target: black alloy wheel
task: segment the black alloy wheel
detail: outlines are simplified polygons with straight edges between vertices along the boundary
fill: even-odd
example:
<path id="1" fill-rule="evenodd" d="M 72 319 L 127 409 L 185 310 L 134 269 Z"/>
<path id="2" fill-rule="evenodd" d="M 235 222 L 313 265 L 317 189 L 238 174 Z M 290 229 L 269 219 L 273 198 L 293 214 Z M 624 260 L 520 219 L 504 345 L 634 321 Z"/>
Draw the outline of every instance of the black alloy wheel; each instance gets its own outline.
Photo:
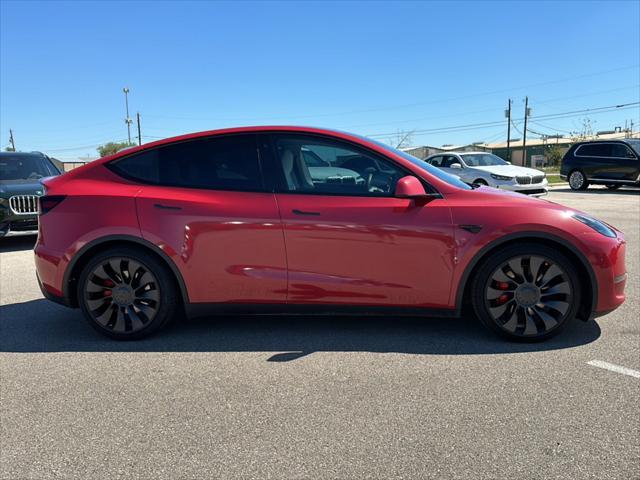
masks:
<path id="1" fill-rule="evenodd" d="M 138 339 L 155 332 L 169 321 L 177 310 L 178 300 L 176 287 L 171 271 L 156 257 L 141 249 L 122 247 L 100 253 L 84 267 L 78 283 L 78 298 L 85 317 L 93 327 L 105 335 L 117 339 Z"/>
<path id="2" fill-rule="evenodd" d="M 480 268 L 473 284 L 472 300 L 476 312 L 485 325 L 495 332 L 511 340 L 524 341 L 537 341 L 546 339 L 558 333 L 575 317 L 580 301 L 580 287 L 575 268 L 567 257 L 553 249 L 542 245 L 525 244 L 511 246 L 489 257 Z"/>

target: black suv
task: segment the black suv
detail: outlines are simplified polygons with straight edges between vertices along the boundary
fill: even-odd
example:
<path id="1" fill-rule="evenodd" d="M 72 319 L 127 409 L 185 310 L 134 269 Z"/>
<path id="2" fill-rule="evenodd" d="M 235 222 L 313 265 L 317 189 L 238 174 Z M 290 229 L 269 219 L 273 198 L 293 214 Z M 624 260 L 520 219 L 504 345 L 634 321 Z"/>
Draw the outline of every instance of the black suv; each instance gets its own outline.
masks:
<path id="1" fill-rule="evenodd" d="M 60 175 L 61 171 L 50 158 L 39 152 L 26 153 L 16 152 L 0 152 L 0 237 L 21 233 L 34 233 L 38 227 L 37 212 L 38 206 L 37 198 L 44 193 L 43 186 L 39 181 L 45 177 Z"/>
<path id="2" fill-rule="evenodd" d="M 626 139 L 622 140 L 594 141 L 576 143 L 567 151 L 563 158 L 560 175 L 562 179 L 568 180 L 570 187 L 574 190 L 586 190 L 590 184 L 598 184 L 605 185 L 610 189 L 616 189 L 623 185 L 640 186 L 640 139 Z"/>

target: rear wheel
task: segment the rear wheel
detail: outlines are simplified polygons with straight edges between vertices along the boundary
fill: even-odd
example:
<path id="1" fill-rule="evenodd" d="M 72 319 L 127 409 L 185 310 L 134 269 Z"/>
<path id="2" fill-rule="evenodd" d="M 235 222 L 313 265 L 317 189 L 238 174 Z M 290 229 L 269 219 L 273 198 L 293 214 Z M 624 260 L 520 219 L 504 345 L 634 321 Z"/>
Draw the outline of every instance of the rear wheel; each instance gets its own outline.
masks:
<path id="1" fill-rule="evenodd" d="M 78 284 L 78 295 L 79 303 L 85 317 L 96 330 L 112 338 L 123 340 L 142 338 L 155 332 L 163 326 L 175 315 L 179 301 L 175 284 L 170 270 L 160 261 L 145 251 L 128 247 L 118 247 L 99 253 L 83 268 Z"/>
<path id="2" fill-rule="evenodd" d="M 575 318 L 580 302 L 580 290 L 578 277 L 575 268 L 567 257 L 553 249 L 542 245 L 532 244 L 523 244 L 509 247 L 497 252 L 484 261 L 477 273 L 472 285 L 472 302 L 477 315 L 488 328 L 502 336 L 515 341 L 540 341 L 556 335 Z"/>
<path id="3" fill-rule="evenodd" d="M 589 184 L 586 177 L 582 171 L 578 170 L 573 170 L 569 175 L 568 181 L 571 189 L 576 190 L 585 190 L 588 188 Z"/>

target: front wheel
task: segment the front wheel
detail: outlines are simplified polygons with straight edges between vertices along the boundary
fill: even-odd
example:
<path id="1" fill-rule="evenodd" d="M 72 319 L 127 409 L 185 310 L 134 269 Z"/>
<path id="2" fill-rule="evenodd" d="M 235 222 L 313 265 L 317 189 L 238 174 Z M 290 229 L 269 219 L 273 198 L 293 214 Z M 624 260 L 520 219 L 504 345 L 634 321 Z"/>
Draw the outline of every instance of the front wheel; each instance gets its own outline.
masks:
<path id="1" fill-rule="evenodd" d="M 86 319 L 96 330 L 114 339 L 125 340 L 139 339 L 155 332 L 171 320 L 177 311 L 179 302 L 176 285 L 168 267 L 151 254 L 140 249 L 125 247 L 117 247 L 100 253 L 90 260 L 81 273 L 78 283 L 78 301 Z"/>
<path id="2" fill-rule="evenodd" d="M 574 171 L 570 173 L 568 180 L 570 188 L 573 190 L 585 190 L 588 188 L 589 184 L 586 177 L 582 172 L 578 170 L 574 170 Z"/>
<path id="3" fill-rule="evenodd" d="M 580 302 L 581 293 L 576 269 L 568 258 L 554 249 L 542 245 L 532 244 L 522 244 L 508 247 L 493 254 L 482 263 L 473 281 L 471 298 L 474 309 L 479 318 L 489 329 L 502 336 L 514 341 L 541 341 L 556 335 L 575 318 Z"/>

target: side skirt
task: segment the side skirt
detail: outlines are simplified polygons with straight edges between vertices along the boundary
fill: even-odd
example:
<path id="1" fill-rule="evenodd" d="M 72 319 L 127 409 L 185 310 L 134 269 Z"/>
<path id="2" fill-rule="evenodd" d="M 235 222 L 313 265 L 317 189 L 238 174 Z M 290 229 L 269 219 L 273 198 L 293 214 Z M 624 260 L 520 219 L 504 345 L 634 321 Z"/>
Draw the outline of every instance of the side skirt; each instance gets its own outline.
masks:
<path id="1" fill-rule="evenodd" d="M 224 315 L 273 315 L 328 316 L 408 316 L 446 318 L 455 318 L 460 316 L 456 309 L 442 309 L 407 307 L 336 305 L 320 304 L 243 304 L 217 303 L 190 303 L 185 305 L 186 315 L 191 318 Z"/>

